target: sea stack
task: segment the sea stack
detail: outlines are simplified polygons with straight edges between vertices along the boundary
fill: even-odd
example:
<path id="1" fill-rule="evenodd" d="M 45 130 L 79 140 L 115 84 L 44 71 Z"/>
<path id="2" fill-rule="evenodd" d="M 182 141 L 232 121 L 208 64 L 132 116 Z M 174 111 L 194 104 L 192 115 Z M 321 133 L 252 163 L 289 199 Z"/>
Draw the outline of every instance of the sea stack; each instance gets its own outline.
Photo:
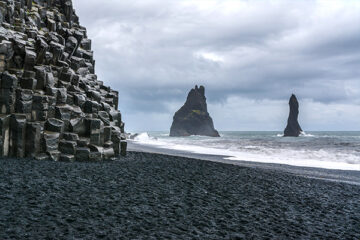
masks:
<path id="1" fill-rule="evenodd" d="M 26 1 L 0 0 L 0 157 L 33 158 L 40 160 L 49 159 L 57 161 L 97 161 L 125 155 L 127 145 L 125 140 L 124 125 L 118 106 L 119 99 L 118 92 L 105 85 L 97 77 L 95 73 L 95 62 L 91 48 L 91 41 L 87 36 L 86 28 L 80 25 L 71 0 L 46 0 Z"/>
<path id="2" fill-rule="evenodd" d="M 214 129 L 213 121 L 208 112 L 207 107 L 205 93 L 205 89 L 202 85 L 201 87 L 195 86 L 195 88 L 190 91 L 188 95 L 185 103 L 175 114 L 173 118 L 173 122 L 170 131 L 170 136 L 183 136 L 198 135 L 216 137 L 220 137 L 218 131 Z"/>
<path id="3" fill-rule="evenodd" d="M 284 131 L 284 137 L 298 137 L 302 131 L 302 130 L 298 122 L 299 106 L 299 104 L 295 95 L 293 93 L 289 101 L 290 112 L 289 114 L 287 126 Z"/>

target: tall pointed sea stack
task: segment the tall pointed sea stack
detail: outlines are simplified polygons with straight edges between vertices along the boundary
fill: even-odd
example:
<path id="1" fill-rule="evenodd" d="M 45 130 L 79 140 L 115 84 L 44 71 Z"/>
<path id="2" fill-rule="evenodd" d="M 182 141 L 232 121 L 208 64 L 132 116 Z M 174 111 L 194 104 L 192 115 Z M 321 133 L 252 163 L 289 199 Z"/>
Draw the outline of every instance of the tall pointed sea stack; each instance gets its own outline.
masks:
<path id="1" fill-rule="evenodd" d="M 284 131 L 284 136 L 286 137 L 290 136 L 294 137 L 298 137 L 302 131 L 302 130 L 298 122 L 299 106 L 296 96 L 293 93 L 289 101 L 290 112 L 289 114 L 287 126 Z"/>
<path id="2" fill-rule="evenodd" d="M 207 111 L 207 107 L 205 93 L 205 89 L 202 85 L 201 87 L 195 86 L 195 88 L 190 91 L 188 95 L 185 103 L 175 114 L 173 118 L 173 122 L 170 131 L 170 136 L 182 136 L 199 135 L 215 137 L 219 137 L 219 134 L 214 128 L 213 120 L 212 119 Z"/>
<path id="3" fill-rule="evenodd" d="M 47 159 L 66 161 L 81 161 L 109 159 L 126 153 L 126 143 L 124 133 L 124 126 L 118 107 L 118 92 L 111 89 L 98 80 L 94 72 L 95 61 L 91 49 L 91 40 L 87 38 L 87 32 L 85 27 L 80 26 L 78 17 L 75 13 L 71 0 L 0 0 L 0 157 L 9 157 Z"/>

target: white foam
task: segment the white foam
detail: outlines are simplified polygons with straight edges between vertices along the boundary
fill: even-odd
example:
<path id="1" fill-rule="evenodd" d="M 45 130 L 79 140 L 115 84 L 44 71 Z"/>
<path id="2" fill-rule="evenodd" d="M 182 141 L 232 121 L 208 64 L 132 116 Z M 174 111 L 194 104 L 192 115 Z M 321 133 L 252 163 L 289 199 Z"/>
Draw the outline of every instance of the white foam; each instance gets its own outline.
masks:
<path id="1" fill-rule="evenodd" d="M 183 151 L 200 154 L 227 156 L 226 159 L 236 161 L 245 161 L 282 164 L 304 167 L 312 167 L 329 169 L 350 170 L 360 171 L 360 156 L 353 152 L 338 152 L 330 150 L 318 149 L 319 150 L 299 149 L 292 149 L 268 147 L 253 145 L 246 145 L 239 147 L 219 145 L 212 143 L 213 139 L 203 142 L 188 138 L 165 138 L 157 139 L 152 137 L 147 133 L 140 133 L 135 139 L 135 141 L 141 144 L 150 145 L 154 147 Z M 309 137 L 314 136 L 310 134 Z"/>
<path id="2" fill-rule="evenodd" d="M 148 142 L 152 140 L 152 139 L 147 132 L 143 132 L 145 133 L 141 133 L 137 135 L 134 139 L 135 141 L 142 142 Z"/>
<path id="3" fill-rule="evenodd" d="M 309 134 L 305 133 L 307 132 L 302 131 L 299 136 L 302 137 L 315 137 L 315 135 Z M 284 137 L 284 134 L 278 134 L 275 136 L 280 137 Z"/>
<path id="4" fill-rule="evenodd" d="M 305 133 L 307 132 L 302 131 L 300 134 L 301 137 L 315 137 L 315 135 L 309 134 Z"/>

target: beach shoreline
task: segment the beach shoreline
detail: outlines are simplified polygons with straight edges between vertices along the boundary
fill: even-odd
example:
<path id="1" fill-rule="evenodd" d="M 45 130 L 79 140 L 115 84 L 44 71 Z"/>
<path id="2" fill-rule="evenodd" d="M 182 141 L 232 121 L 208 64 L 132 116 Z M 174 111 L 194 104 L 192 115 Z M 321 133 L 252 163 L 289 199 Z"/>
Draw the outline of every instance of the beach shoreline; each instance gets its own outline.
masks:
<path id="1" fill-rule="evenodd" d="M 81 162 L 69 163 L 20 159 L 0 159 L 0 189 L 3 194 L 0 197 L 0 239 L 47 238 L 65 239 L 73 238 L 176 239 L 319 239 L 360 239 L 360 202 L 360 187 L 356 185 L 309 178 L 281 171 L 250 167 L 239 166 L 197 159 L 150 153 L 129 151 L 127 157 L 114 161 L 85 163 Z"/>
<path id="2" fill-rule="evenodd" d="M 172 156 L 191 158 L 202 160 L 215 162 L 234 165 L 236 166 L 254 168 L 258 168 L 267 170 L 284 172 L 293 174 L 298 176 L 311 178 L 337 182 L 342 182 L 356 185 L 360 185 L 360 171 L 350 170 L 326 169 L 322 168 L 308 167 L 303 167 L 283 164 L 271 163 L 256 162 L 235 160 L 226 159 L 231 156 L 222 155 L 204 154 L 193 153 L 185 151 L 176 150 L 156 147 L 149 145 L 142 144 L 134 141 L 128 141 L 128 150 L 132 152 L 141 152 L 157 154 L 162 154 Z"/>

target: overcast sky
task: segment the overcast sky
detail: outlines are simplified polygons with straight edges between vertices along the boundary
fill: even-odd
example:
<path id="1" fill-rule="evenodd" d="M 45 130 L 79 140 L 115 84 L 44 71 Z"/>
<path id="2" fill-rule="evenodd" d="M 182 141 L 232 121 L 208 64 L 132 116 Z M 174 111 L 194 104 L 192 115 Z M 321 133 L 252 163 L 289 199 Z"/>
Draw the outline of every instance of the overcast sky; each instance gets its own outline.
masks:
<path id="1" fill-rule="evenodd" d="M 281 130 L 285 128 L 288 115 L 288 99 L 293 92 L 297 95 L 300 105 L 300 124 L 304 130 L 360 130 L 360 1 L 343 0 L 335 1 L 303 1 L 195 0 L 73 0 L 82 25 L 87 27 L 89 37 L 93 42 L 98 78 L 119 91 L 120 97 L 119 107 L 123 115 L 127 131 L 162 130 L 169 130 L 174 113 L 182 106 L 189 90 L 197 84 L 205 86 L 209 112 L 218 130 Z"/>

